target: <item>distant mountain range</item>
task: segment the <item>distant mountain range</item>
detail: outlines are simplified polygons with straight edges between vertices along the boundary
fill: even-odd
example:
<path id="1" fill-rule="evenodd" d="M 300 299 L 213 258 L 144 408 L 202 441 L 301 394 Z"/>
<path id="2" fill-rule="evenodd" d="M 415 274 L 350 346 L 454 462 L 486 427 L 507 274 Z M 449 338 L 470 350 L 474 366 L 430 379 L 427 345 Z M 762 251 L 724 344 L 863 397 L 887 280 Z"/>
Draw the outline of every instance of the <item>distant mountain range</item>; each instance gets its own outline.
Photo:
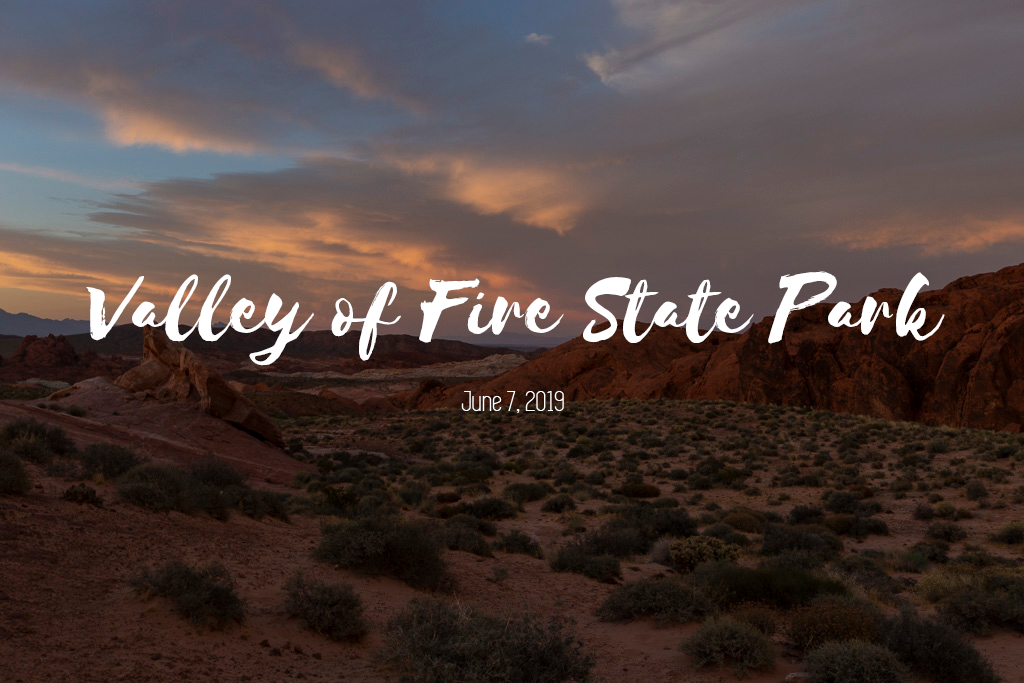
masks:
<path id="1" fill-rule="evenodd" d="M 89 333 L 89 321 L 67 319 L 59 320 L 42 318 L 25 313 L 11 313 L 0 309 L 0 335 L 5 335 L 22 337 L 28 335 L 45 336 L 49 334 L 60 335 L 68 335 Z"/>

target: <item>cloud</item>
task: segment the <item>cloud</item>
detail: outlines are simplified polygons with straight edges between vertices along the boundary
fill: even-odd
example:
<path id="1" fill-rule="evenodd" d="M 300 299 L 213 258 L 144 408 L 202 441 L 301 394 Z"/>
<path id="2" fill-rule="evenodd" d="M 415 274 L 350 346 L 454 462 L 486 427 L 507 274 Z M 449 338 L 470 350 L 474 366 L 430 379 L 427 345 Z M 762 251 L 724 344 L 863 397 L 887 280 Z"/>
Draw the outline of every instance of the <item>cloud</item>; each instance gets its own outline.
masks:
<path id="1" fill-rule="evenodd" d="M 908 247 L 915 248 L 924 258 L 942 255 L 969 254 L 979 253 L 997 246 L 1024 242 L 1024 219 L 1009 219 L 966 219 L 954 223 L 924 224 L 907 223 L 888 225 L 855 232 L 825 233 L 819 236 L 823 241 L 852 251 L 866 251 Z"/>
<path id="2" fill-rule="evenodd" d="M 437 4 L 323 3 L 315 12 L 283 0 L 260 3 L 247 10 L 188 0 L 154 6 L 123 2 L 66 5 L 57 15 L 24 2 L 0 24 L 0 85 L 7 104 L 29 96 L 96 118 L 96 131 L 112 147 L 146 145 L 173 153 L 272 154 L 286 158 L 276 170 L 226 174 L 216 158 L 193 176 L 148 183 L 87 208 L 79 234 L 47 234 L 6 241 L 7 259 L 32 265 L 19 277 L 42 284 L 46 267 L 60 283 L 127 278 L 133 269 L 151 270 L 161 286 L 175 284 L 195 268 L 212 277 L 237 270 L 255 290 L 272 287 L 323 306 L 348 291 L 364 292 L 391 278 L 412 292 L 411 312 L 429 277 L 480 277 L 519 296 L 542 295 L 583 319 L 582 295 L 593 281 L 613 274 L 646 279 L 664 296 L 685 297 L 704 277 L 758 311 L 775 301 L 779 273 L 825 269 L 868 290 L 925 269 L 933 282 L 1006 264 L 1015 258 L 1024 206 L 1019 185 L 1024 44 L 1016 38 L 1024 21 L 1019 2 L 964 3 L 956 0 L 867 1 L 856 5 L 819 0 L 631 0 L 549 3 L 521 24 L 476 2 L 461 8 L 458 20 Z M 530 29 L 549 26 L 557 41 Z"/>
<path id="3" fill-rule="evenodd" d="M 132 187 L 134 183 L 127 180 L 105 180 L 81 175 L 76 173 L 43 166 L 21 164 L 13 162 L 0 162 L 0 171 L 4 171 L 69 183 L 104 191 L 111 191 L 122 190 Z"/>

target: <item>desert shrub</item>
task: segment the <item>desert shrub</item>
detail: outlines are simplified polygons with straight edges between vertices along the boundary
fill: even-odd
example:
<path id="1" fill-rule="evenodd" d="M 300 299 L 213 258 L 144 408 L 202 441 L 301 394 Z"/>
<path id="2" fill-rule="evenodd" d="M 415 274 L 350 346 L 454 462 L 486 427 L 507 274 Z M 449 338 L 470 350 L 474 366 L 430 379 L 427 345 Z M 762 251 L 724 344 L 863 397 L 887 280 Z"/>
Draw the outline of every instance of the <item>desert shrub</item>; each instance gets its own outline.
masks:
<path id="1" fill-rule="evenodd" d="M 979 571 L 975 570 L 968 576 L 947 585 L 939 597 L 938 613 L 943 620 L 958 628 L 979 635 L 987 635 L 997 628 L 1005 628 L 1024 633 L 1024 576 L 1014 573 L 989 569 Z"/>
<path id="2" fill-rule="evenodd" d="M 588 553 L 583 544 L 575 542 L 559 549 L 550 562 L 551 569 L 557 572 L 569 572 L 581 574 L 599 581 L 610 583 L 621 577 L 621 570 L 619 560 L 611 555 L 595 555 Z"/>
<path id="3" fill-rule="evenodd" d="M 762 543 L 761 554 L 769 556 L 778 555 L 789 552 L 805 552 L 817 557 L 827 559 L 838 555 L 843 549 L 842 541 L 826 528 L 815 525 L 794 526 L 775 524 L 770 524 L 765 527 Z"/>
<path id="4" fill-rule="evenodd" d="M 167 598 L 181 615 L 194 625 L 207 625 L 213 628 L 222 629 L 233 620 L 240 623 L 244 620 L 244 603 L 236 594 L 233 582 L 225 568 L 217 564 L 211 564 L 204 567 L 193 568 L 179 561 L 172 561 L 157 570 L 145 568 L 129 580 L 136 593 L 146 599 L 154 596 Z"/>
<path id="5" fill-rule="evenodd" d="M 560 513 L 576 509 L 576 502 L 570 495 L 562 493 L 552 497 L 543 504 L 541 508 L 543 512 Z"/>
<path id="6" fill-rule="evenodd" d="M 716 561 L 735 562 L 739 556 L 739 548 L 714 537 L 704 536 L 694 536 L 676 541 L 669 547 L 669 555 L 671 566 L 681 573 L 689 573 L 699 565 L 707 562 Z"/>
<path id="7" fill-rule="evenodd" d="M 19 457 L 8 451 L 0 451 L 0 495 L 19 495 L 27 493 L 31 488 L 31 481 L 27 471 Z"/>
<path id="8" fill-rule="evenodd" d="M 514 529 L 507 533 L 501 533 L 499 537 L 493 543 L 495 549 L 508 553 L 515 553 L 528 555 L 539 559 L 543 557 L 543 551 L 539 543 L 531 536 L 517 529 Z"/>
<path id="9" fill-rule="evenodd" d="M 247 477 L 245 473 L 240 472 L 224 460 L 214 457 L 204 457 L 191 461 L 187 471 L 193 479 L 221 490 L 244 486 Z"/>
<path id="10" fill-rule="evenodd" d="M 496 520 L 512 518 L 516 516 L 516 509 L 506 501 L 495 498 L 481 498 L 465 506 L 464 512 L 480 519 L 489 520 Z"/>
<path id="11" fill-rule="evenodd" d="M 874 644 L 860 641 L 829 642 L 808 653 L 804 664 L 814 683 L 911 683 L 910 675 L 894 654 L 885 648 Z"/>
<path id="12" fill-rule="evenodd" d="M 598 529 L 585 534 L 583 541 L 588 553 L 595 555 L 608 555 L 619 558 L 625 558 L 647 552 L 652 544 L 652 540 L 642 529 L 632 526 L 620 519 L 613 519 L 603 525 Z"/>
<path id="13" fill-rule="evenodd" d="M 146 463 L 134 467 L 123 475 L 117 482 L 118 492 L 122 499 L 132 504 L 154 512 L 167 512 L 173 510 L 186 511 L 190 504 L 186 495 L 187 479 L 183 472 L 173 467 Z"/>
<path id="14" fill-rule="evenodd" d="M 660 489 L 655 485 L 641 481 L 628 481 L 623 483 L 618 492 L 630 498 L 657 498 L 660 494 Z"/>
<path id="15" fill-rule="evenodd" d="M 618 587 L 597 610 L 596 614 L 603 621 L 621 622 L 637 618 L 652 617 L 661 625 L 670 622 L 687 623 L 703 618 L 715 610 L 714 602 L 695 586 L 676 580 L 664 578 L 649 578 L 626 583 Z"/>
<path id="16" fill-rule="evenodd" d="M 435 598 L 416 598 L 388 622 L 384 637 L 384 644 L 378 655 L 379 660 L 391 669 L 398 679 L 426 683 L 502 681 L 508 683 L 551 683 L 589 680 L 594 659 L 583 651 L 581 642 L 573 635 L 564 633 L 557 624 L 543 625 L 532 615 L 516 615 L 500 618 L 456 606 Z"/>
<path id="17" fill-rule="evenodd" d="M 138 456 L 131 449 L 111 443 L 94 443 L 85 447 L 78 456 L 86 476 L 102 474 L 104 478 L 112 480 L 122 475 L 135 466 L 141 463 L 142 459 Z"/>
<path id="18" fill-rule="evenodd" d="M 278 519 L 285 522 L 289 522 L 288 506 L 290 495 L 266 490 L 247 488 L 233 492 L 237 499 L 233 501 L 233 505 L 244 515 L 257 520 L 267 517 Z"/>
<path id="19" fill-rule="evenodd" d="M 386 575 L 403 581 L 414 588 L 433 590 L 443 590 L 452 588 L 453 581 L 443 556 L 444 547 L 440 535 L 433 526 L 421 521 L 408 521 L 396 516 L 366 518 L 324 525 L 321 542 L 314 552 L 317 559 L 371 575 Z"/>
<path id="20" fill-rule="evenodd" d="M 977 479 L 973 479 L 968 482 L 965 488 L 965 496 L 972 501 L 977 501 L 987 497 L 988 496 L 988 492 L 983 482 Z"/>
<path id="21" fill-rule="evenodd" d="M 441 491 L 436 494 L 435 498 L 438 503 L 446 504 L 458 502 L 461 498 L 461 494 L 457 491 Z"/>
<path id="22" fill-rule="evenodd" d="M 948 521 L 933 522 L 928 528 L 927 535 L 930 538 L 952 543 L 962 540 L 968 536 L 964 529 L 954 522 Z"/>
<path id="23" fill-rule="evenodd" d="M 827 595 L 845 595 L 848 591 L 842 582 L 820 576 L 809 571 L 793 566 L 768 565 L 754 569 L 723 562 L 703 565 L 694 571 L 692 576 L 698 585 L 705 586 L 710 595 L 714 595 L 721 606 L 726 607 L 744 603 L 761 603 L 781 608 L 789 608 L 808 603 L 817 597 Z"/>
<path id="24" fill-rule="evenodd" d="M 795 610 L 791 616 L 787 632 L 790 639 L 798 648 L 807 651 L 827 642 L 855 640 L 873 642 L 877 637 L 877 610 L 869 604 L 844 599 L 822 598 L 814 601 L 810 604 Z"/>
<path id="25" fill-rule="evenodd" d="M 45 453 L 47 457 L 54 455 L 65 456 L 72 454 L 75 450 L 75 444 L 63 429 L 55 426 L 50 426 L 33 419 L 19 418 L 6 423 L 0 431 L 0 445 L 8 446 L 14 448 L 27 442 L 34 442 L 43 447 L 36 452 Z"/>
<path id="26" fill-rule="evenodd" d="M 743 510 L 734 510 L 723 517 L 720 521 L 739 531 L 747 533 L 758 534 L 763 532 L 764 526 L 763 521 L 749 511 Z"/>
<path id="27" fill-rule="evenodd" d="M 838 514 L 825 518 L 821 524 L 837 535 L 844 535 L 856 538 L 864 538 L 869 535 L 889 535 L 889 530 L 887 525 L 883 520 L 872 517 L 866 517 L 850 514 Z"/>
<path id="28" fill-rule="evenodd" d="M 470 528 L 486 536 L 495 536 L 497 533 L 497 527 L 493 522 L 479 519 L 470 515 L 464 514 L 459 514 L 446 519 L 446 525 L 452 525 L 459 524 Z"/>
<path id="29" fill-rule="evenodd" d="M 350 585 L 341 583 L 332 584 L 316 579 L 308 579 L 297 573 L 285 586 L 287 597 L 285 606 L 287 613 L 302 618 L 305 628 L 336 641 L 341 640 L 359 641 L 368 631 L 368 625 L 364 617 L 362 601 Z"/>
<path id="30" fill-rule="evenodd" d="M 77 484 L 71 486 L 63 492 L 61 499 L 65 501 L 72 502 L 79 504 L 88 504 L 97 507 L 102 507 L 103 503 L 102 499 L 98 494 L 96 490 L 84 484 Z"/>
<path id="31" fill-rule="evenodd" d="M 1020 522 L 1009 522 L 1003 526 L 991 536 L 992 540 L 996 542 L 1015 545 L 1024 543 L 1024 523 Z"/>
<path id="32" fill-rule="evenodd" d="M 692 635 L 681 643 L 680 649 L 693 658 L 695 665 L 699 668 L 729 664 L 736 675 L 742 677 L 750 670 L 763 671 L 772 669 L 776 656 L 775 647 L 772 640 L 752 626 L 729 618 L 713 618 L 700 625 Z"/>
<path id="33" fill-rule="evenodd" d="M 824 512 L 821 508 L 816 506 L 798 505 L 793 508 L 789 515 L 789 522 L 793 525 L 799 525 L 820 523 L 824 516 Z"/>
<path id="34" fill-rule="evenodd" d="M 915 508 L 913 512 L 913 518 L 922 521 L 929 521 L 936 516 L 936 511 L 934 507 L 926 503 L 919 503 Z"/>
<path id="35" fill-rule="evenodd" d="M 469 526 L 461 524 L 446 524 L 443 533 L 444 544 L 449 550 L 462 551 L 485 557 L 493 557 L 490 545 L 483 535 Z"/>
<path id="36" fill-rule="evenodd" d="M 504 498 L 518 504 L 541 500 L 551 493 L 552 489 L 550 485 L 538 482 L 536 483 L 514 483 L 509 485 L 504 489 L 503 494 Z"/>
<path id="37" fill-rule="evenodd" d="M 775 610 L 763 605 L 755 604 L 749 604 L 740 606 L 732 611 L 729 616 L 735 620 L 752 626 L 765 635 L 771 637 L 778 631 L 778 619 Z"/>
<path id="38" fill-rule="evenodd" d="M 397 491 L 397 495 L 406 505 L 415 506 L 420 505 L 429 493 L 431 489 L 431 485 L 427 482 L 415 480 L 411 480 L 403 483 Z M 454 502 L 458 500 L 458 495 L 452 500 L 438 502 Z"/>
<path id="39" fill-rule="evenodd" d="M 742 548 L 750 545 L 750 539 L 745 535 L 737 531 L 729 525 L 723 522 L 719 522 L 711 525 L 702 532 L 702 535 L 716 538 L 729 544 Z"/>
<path id="40" fill-rule="evenodd" d="M 997 683 L 999 679 L 988 662 L 966 636 L 952 627 L 932 619 L 922 619 L 914 610 L 907 609 L 882 623 L 880 642 L 917 674 L 931 680 L 947 683 Z"/>
<path id="41" fill-rule="evenodd" d="M 863 588 L 881 594 L 891 594 L 899 592 L 901 588 L 900 583 L 887 574 L 880 564 L 872 558 L 865 555 L 855 555 L 851 554 L 844 557 L 834 565 L 835 569 L 847 576 Z"/>

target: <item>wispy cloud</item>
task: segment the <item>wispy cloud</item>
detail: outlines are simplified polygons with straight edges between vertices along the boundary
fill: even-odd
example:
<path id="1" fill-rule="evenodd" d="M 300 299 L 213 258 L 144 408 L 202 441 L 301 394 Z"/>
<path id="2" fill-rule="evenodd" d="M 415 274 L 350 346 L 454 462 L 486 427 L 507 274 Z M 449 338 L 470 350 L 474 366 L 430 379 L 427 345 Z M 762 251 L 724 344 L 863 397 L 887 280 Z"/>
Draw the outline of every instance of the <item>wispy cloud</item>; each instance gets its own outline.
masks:
<path id="1" fill-rule="evenodd" d="M 106 180 L 76 173 L 48 167 L 0 161 L 0 171 L 10 172 L 69 183 L 104 191 L 112 191 L 125 190 L 135 186 L 134 182 L 125 179 L 113 180 Z"/>

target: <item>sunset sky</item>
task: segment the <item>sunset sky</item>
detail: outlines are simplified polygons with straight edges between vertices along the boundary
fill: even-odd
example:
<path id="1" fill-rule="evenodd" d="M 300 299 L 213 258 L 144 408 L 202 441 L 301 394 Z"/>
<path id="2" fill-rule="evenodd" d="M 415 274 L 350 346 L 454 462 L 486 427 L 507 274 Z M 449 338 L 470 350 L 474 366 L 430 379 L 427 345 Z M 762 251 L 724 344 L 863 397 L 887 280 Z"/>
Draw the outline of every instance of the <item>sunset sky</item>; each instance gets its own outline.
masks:
<path id="1" fill-rule="evenodd" d="M 334 299 L 344 296 L 363 308 L 384 280 L 397 282 L 405 332 L 415 330 L 429 278 L 482 279 L 485 293 L 527 301 L 540 295 L 567 317 L 559 336 L 577 335 L 588 316 L 582 296 L 590 284 L 607 276 L 645 277 L 661 299 L 684 300 L 705 278 L 759 319 L 777 304 L 781 274 L 826 269 L 839 278 L 838 295 L 856 299 L 880 287 L 902 287 L 920 270 L 938 287 L 954 278 L 1024 262 L 1024 4 L 1018 0 L 701 1 L 606 0 L 516 2 L 219 2 L 175 0 L 171 2 L 6 2 L 0 32 L 0 308 L 50 317 L 88 318 L 87 285 L 119 298 L 143 274 L 148 295 L 163 301 L 193 271 L 207 287 L 225 272 L 236 278 L 229 297 L 264 301 L 271 291 L 317 315 L 312 327 L 328 327 Z M 465 317 L 451 316 L 438 329 L 465 334 Z"/>

